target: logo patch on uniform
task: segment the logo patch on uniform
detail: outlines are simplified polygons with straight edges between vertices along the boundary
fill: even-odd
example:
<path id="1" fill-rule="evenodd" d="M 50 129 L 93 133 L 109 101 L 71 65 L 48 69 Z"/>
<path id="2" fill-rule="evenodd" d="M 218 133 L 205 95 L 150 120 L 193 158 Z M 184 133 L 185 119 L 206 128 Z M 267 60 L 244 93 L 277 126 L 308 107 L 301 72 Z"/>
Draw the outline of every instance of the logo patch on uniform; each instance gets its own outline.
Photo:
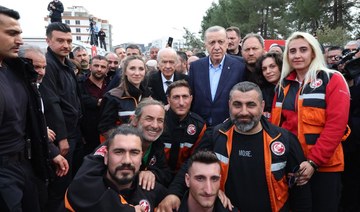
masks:
<path id="1" fill-rule="evenodd" d="M 149 164 L 151 166 L 155 164 L 156 162 L 157 161 L 155 156 L 153 156 L 150 161 Z"/>
<path id="2" fill-rule="evenodd" d="M 310 83 L 310 87 L 314 89 L 320 87 L 323 83 L 324 82 L 320 79 L 316 79 L 316 80 Z"/>
<path id="3" fill-rule="evenodd" d="M 194 124 L 189 124 L 191 125 L 188 125 L 187 129 L 187 133 L 190 135 L 194 135 L 196 132 L 196 128 Z"/>
<path id="4" fill-rule="evenodd" d="M 104 157 L 106 152 L 107 152 L 107 148 L 106 150 L 107 146 L 105 145 L 101 146 L 99 149 L 98 148 L 94 154 L 95 155 L 99 155 L 103 157 Z"/>
<path id="5" fill-rule="evenodd" d="M 144 199 L 142 200 L 140 200 L 139 205 L 143 207 L 145 212 L 150 212 L 151 211 L 150 202 L 149 204 L 148 200 Z"/>
<path id="6" fill-rule="evenodd" d="M 279 141 L 274 141 L 271 145 L 271 150 L 275 155 L 280 156 L 284 154 L 285 152 L 285 147 L 283 143 Z"/>

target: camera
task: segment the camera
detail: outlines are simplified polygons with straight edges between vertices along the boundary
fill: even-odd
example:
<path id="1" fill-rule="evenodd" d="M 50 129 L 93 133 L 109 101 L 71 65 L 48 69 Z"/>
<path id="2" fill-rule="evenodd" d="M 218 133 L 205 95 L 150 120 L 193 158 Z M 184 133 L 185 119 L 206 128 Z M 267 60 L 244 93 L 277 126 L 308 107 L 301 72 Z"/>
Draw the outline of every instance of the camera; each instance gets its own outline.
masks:
<path id="1" fill-rule="evenodd" d="M 358 49 L 352 51 L 348 50 L 344 50 L 342 53 L 343 55 L 338 63 L 334 64 L 331 68 L 337 70 L 341 72 L 347 81 L 348 80 L 355 79 L 360 73 L 360 58 L 354 58 L 355 55 L 360 51 L 360 47 L 356 48 Z"/>

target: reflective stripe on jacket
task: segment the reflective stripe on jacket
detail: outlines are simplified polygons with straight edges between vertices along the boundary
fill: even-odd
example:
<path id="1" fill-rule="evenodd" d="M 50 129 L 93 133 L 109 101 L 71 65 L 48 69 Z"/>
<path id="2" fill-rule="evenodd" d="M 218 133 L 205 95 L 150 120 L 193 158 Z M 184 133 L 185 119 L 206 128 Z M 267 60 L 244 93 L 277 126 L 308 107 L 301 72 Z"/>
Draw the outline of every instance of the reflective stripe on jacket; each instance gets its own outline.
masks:
<path id="1" fill-rule="evenodd" d="M 316 82 L 308 83 L 304 89 L 300 87 L 296 97 L 295 108 L 297 115 L 298 124 L 297 125 L 297 136 L 300 142 L 306 157 L 308 157 L 310 150 L 317 142 L 325 126 L 327 118 L 326 110 L 327 106 L 326 101 L 326 90 L 333 74 L 331 74 L 329 78 L 325 72 L 322 71 L 318 73 Z M 275 96 L 275 103 L 273 106 L 271 118 L 271 122 L 276 125 L 281 126 L 282 115 L 284 106 L 284 101 L 290 93 L 289 91 L 291 84 L 288 79 L 284 82 L 283 87 L 280 91 L 276 90 L 278 92 Z M 320 166 L 319 171 L 322 172 L 335 172 L 344 170 L 344 159 L 342 145 L 338 145 L 328 162 Z"/>

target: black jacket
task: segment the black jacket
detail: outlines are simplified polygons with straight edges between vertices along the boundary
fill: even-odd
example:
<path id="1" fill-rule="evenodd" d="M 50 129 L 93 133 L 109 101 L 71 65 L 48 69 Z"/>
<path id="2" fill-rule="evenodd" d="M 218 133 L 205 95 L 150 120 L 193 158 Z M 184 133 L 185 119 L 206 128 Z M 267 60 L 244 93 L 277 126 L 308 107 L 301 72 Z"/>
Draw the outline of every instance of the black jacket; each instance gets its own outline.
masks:
<path id="1" fill-rule="evenodd" d="M 133 212 L 135 208 L 131 205 L 143 205 L 147 207 L 147 211 L 151 212 L 166 195 L 167 191 L 165 187 L 157 183 L 156 184 L 154 190 L 148 191 L 141 188 L 138 184 L 138 177 L 133 183 L 132 188 L 118 191 L 116 187 L 108 180 L 103 177 L 105 174 L 107 169 L 103 161 L 103 157 L 101 147 L 93 154 L 86 156 L 82 165 L 74 178 L 67 191 L 65 198 L 65 204 L 68 210 L 70 207 L 74 210 L 79 212 L 83 211 L 90 212 L 105 211 L 114 212 L 118 211 Z"/>
<path id="2" fill-rule="evenodd" d="M 27 117 L 25 137 L 26 145 L 31 145 L 31 153 L 27 151 L 25 153 L 26 157 L 31 158 L 31 163 L 37 177 L 47 182 L 53 175 L 51 167 L 51 159 L 59 154 L 59 150 L 48 140 L 47 130 L 45 118 L 41 108 L 41 97 L 36 84 L 37 75 L 31 62 L 28 60 L 21 58 L 17 58 L 15 59 L 8 59 L 3 61 L 24 83 L 29 100 L 27 111 Z M 0 88 L 0 97 L 4 91 Z"/>
<path id="3" fill-rule="evenodd" d="M 149 76 L 148 86 L 151 91 L 152 94 L 151 95 L 154 99 L 163 102 L 165 106 L 166 105 L 168 104 L 166 95 L 164 91 L 162 79 L 161 74 L 161 70 L 150 75 Z M 183 79 L 188 80 L 188 76 L 183 74 L 180 74 L 176 72 L 174 72 L 174 77 L 173 81 L 181 80 Z"/>
<path id="4" fill-rule="evenodd" d="M 198 115 L 190 111 L 187 116 L 182 120 L 180 122 L 180 118 L 170 109 L 166 112 L 165 121 L 165 128 L 163 133 L 160 137 L 161 142 L 165 144 L 165 151 L 168 163 L 171 170 L 174 175 L 182 165 L 191 155 L 202 138 L 206 129 L 206 124 L 204 120 Z"/>
<path id="5" fill-rule="evenodd" d="M 123 89 L 119 87 L 117 87 L 105 93 L 101 103 L 100 116 L 98 128 L 100 133 L 103 134 L 115 127 L 121 124 L 129 123 L 130 119 L 133 115 L 137 105 L 142 99 L 150 96 L 150 92 L 147 88 L 141 85 L 139 90 L 136 87 L 129 83 L 129 95 L 127 95 Z"/>
<path id="6" fill-rule="evenodd" d="M 275 183 L 289 172 L 289 168 L 299 164 L 305 160 L 300 144 L 296 137 L 288 131 L 272 124 L 262 117 L 261 122 L 263 129 L 270 137 L 283 142 L 287 150 L 286 158 L 284 156 L 273 156 L 272 159 L 277 159 L 272 162 L 279 162 L 287 158 L 286 165 L 284 169 L 272 172 L 272 178 Z M 216 126 L 212 132 L 207 132 L 197 149 L 197 150 L 204 149 L 212 150 L 217 153 L 224 151 L 223 147 L 226 146 L 226 142 L 228 142 L 228 138 L 224 133 L 230 130 L 233 124 L 229 119 L 223 123 Z M 288 201 L 282 211 L 288 211 L 288 206 L 295 211 L 310 211 L 307 209 L 311 208 L 310 184 L 307 184 L 303 186 L 295 186 L 289 190 L 290 193 Z M 186 190 L 185 180 L 184 179 L 188 167 L 186 163 L 180 170 L 169 187 L 169 193 L 174 194 L 181 198 Z M 232 201 L 233 206 L 238 204 L 236 202 Z M 223 156 L 227 154 L 219 154 Z M 286 168 L 286 172 L 282 171 Z"/>
<path id="7" fill-rule="evenodd" d="M 39 89 L 44 100 L 45 116 L 49 126 L 56 134 L 56 142 L 66 138 L 72 138 L 77 135 L 77 131 L 81 115 L 81 109 L 80 92 L 78 86 L 76 77 L 73 70 L 73 65 L 66 57 L 65 64 L 62 64 L 53 51 L 48 47 L 46 55 L 47 64 L 46 69 L 46 73 L 41 84 Z"/>
<path id="8" fill-rule="evenodd" d="M 49 16 L 52 18 L 58 18 L 58 19 L 62 17 L 61 15 L 64 11 L 64 8 L 62 2 L 58 1 L 59 2 L 52 1 L 49 3 L 47 8 L 51 15 Z M 51 8 L 50 6 L 52 3 L 55 7 L 55 9 Z"/>

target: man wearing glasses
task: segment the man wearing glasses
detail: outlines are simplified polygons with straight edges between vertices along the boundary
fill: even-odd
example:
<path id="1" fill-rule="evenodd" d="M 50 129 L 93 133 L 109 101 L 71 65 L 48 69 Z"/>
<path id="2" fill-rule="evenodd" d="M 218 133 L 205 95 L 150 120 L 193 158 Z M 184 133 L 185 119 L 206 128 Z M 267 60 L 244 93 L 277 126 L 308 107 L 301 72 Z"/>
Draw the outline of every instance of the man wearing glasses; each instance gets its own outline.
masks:
<path id="1" fill-rule="evenodd" d="M 328 67 L 332 68 L 335 65 L 341 60 L 342 56 L 342 51 L 343 49 L 339 46 L 331 46 L 328 50 L 327 56 L 326 60 Z"/>

